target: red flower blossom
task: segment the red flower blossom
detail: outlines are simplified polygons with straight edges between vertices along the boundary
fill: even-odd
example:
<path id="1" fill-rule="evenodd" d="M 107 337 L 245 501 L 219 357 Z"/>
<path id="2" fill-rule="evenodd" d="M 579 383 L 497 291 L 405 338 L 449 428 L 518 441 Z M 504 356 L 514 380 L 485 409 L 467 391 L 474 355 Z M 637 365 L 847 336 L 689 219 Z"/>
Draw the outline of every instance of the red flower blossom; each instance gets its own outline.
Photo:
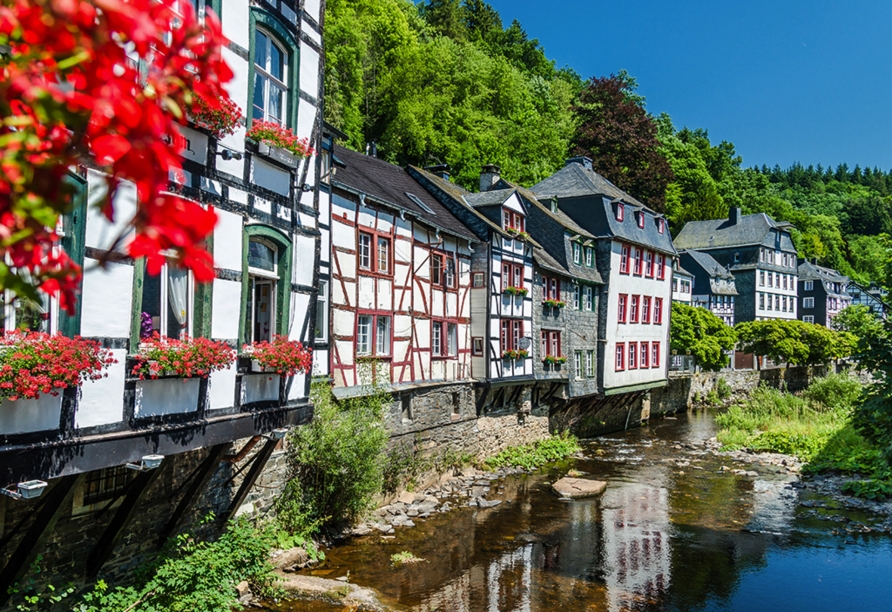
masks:
<path id="1" fill-rule="evenodd" d="M 133 357 L 136 362 L 131 373 L 141 379 L 149 378 L 154 379 L 164 374 L 171 373 L 185 378 L 209 376 L 211 372 L 225 368 L 235 360 L 235 351 L 225 343 L 203 338 L 192 338 L 186 337 L 182 339 L 161 338 L 156 332 L 152 337 L 142 342 L 138 354 Z"/>
<path id="2" fill-rule="evenodd" d="M 250 345 L 244 345 L 245 352 L 253 359 L 258 361 L 260 365 L 266 369 L 274 371 L 282 376 L 293 376 L 299 373 L 304 373 L 309 371 L 312 365 L 312 349 L 304 347 L 299 341 L 292 341 L 284 336 L 276 335 L 271 342 L 256 342 Z"/>

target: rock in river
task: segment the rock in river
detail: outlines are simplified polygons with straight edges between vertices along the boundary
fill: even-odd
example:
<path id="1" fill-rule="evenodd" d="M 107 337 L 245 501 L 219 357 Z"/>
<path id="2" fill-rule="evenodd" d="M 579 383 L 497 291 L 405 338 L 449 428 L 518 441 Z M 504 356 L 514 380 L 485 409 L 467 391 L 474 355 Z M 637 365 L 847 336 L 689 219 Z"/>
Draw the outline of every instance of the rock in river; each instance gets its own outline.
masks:
<path id="1" fill-rule="evenodd" d="M 555 493 L 561 497 L 573 499 L 597 495 L 603 492 L 607 485 L 607 482 L 578 478 L 565 477 L 552 484 L 552 488 Z"/>

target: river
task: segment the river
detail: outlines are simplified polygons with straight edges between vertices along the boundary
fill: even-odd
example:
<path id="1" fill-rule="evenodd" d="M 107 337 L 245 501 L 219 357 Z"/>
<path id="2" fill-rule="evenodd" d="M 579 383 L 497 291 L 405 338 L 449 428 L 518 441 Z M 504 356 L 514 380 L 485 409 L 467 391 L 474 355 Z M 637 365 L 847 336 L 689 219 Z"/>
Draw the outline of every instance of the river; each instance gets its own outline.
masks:
<path id="1" fill-rule="evenodd" d="M 431 517 L 414 528 L 398 530 L 392 540 L 376 535 L 353 539 L 328 551 L 326 563 L 308 572 L 330 578 L 348 575 L 351 582 L 376 589 L 383 604 L 396 610 L 458 612 L 678 610 L 683 611 L 747 611 L 892 610 L 892 538 L 887 534 L 842 529 L 846 524 L 878 525 L 879 518 L 840 509 L 831 501 L 794 487 L 795 475 L 756 464 L 759 477 L 743 477 L 719 471 L 728 461 L 703 450 L 703 443 L 715 434 L 715 423 L 708 412 L 692 412 L 674 419 L 657 420 L 645 427 L 592 440 L 585 445 L 584 456 L 530 475 L 511 477 L 495 484 L 489 498 L 505 500 L 493 509 L 463 508 Z M 566 474 L 570 467 L 609 484 L 601 498 L 563 502 L 549 491 L 549 483 Z M 425 561 L 397 569 L 390 566 L 390 555 L 407 550 Z M 294 601 L 275 610 L 307 610 L 310 605 Z"/>

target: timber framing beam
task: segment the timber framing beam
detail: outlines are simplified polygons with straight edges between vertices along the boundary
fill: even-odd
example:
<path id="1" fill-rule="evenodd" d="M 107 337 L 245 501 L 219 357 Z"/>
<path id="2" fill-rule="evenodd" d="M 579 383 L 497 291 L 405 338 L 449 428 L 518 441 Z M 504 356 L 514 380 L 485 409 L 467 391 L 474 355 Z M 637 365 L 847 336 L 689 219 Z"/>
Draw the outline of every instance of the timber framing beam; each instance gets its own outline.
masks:
<path id="1" fill-rule="evenodd" d="M 191 509 L 206 486 L 213 476 L 225 453 L 229 447 L 229 443 L 224 443 L 212 447 L 208 455 L 200 465 L 198 471 L 192 479 L 190 484 L 159 537 L 159 545 L 164 543 L 170 537 L 179 530 L 187 514 Z"/>
<path id="2" fill-rule="evenodd" d="M 267 440 L 265 444 L 252 460 L 251 468 L 245 476 L 223 519 L 225 524 L 234 517 L 239 508 L 242 504 L 264 468 L 273 452 L 278 444 L 278 440 Z"/>
<path id="3" fill-rule="evenodd" d="M 52 533 L 56 523 L 62 515 L 70 512 L 73 494 L 84 478 L 83 474 L 63 477 L 59 483 L 49 490 L 41 508 L 21 541 L 6 563 L 0 575 L 0 605 L 5 604 L 10 595 L 9 588 L 22 578 L 41 551 L 46 540 Z"/>
<path id="4" fill-rule="evenodd" d="M 87 561 L 87 576 L 93 578 L 97 576 L 102 567 L 108 559 L 125 531 L 145 494 L 161 473 L 165 466 L 139 473 L 131 483 L 121 505 L 115 513 L 105 530 L 98 540 Z"/>

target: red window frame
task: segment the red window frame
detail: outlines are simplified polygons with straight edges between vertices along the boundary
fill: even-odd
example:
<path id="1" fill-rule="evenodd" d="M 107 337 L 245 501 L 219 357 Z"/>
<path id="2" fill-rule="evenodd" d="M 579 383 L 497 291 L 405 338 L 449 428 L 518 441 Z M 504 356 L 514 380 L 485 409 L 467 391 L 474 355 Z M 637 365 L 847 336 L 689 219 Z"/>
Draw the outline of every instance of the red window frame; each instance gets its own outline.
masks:
<path id="1" fill-rule="evenodd" d="M 510 286 L 515 287 L 520 289 L 524 287 L 524 266 L 520 264 L 508 262 L 502 262 L 502 275 L 501 279 L 503 291 Z"/>
<path id="2" fill-rule="evenodd" d="M 445 319 L 433 319 L 431 322 L 431 334 L 430 339 L 431 357 L 436 359 L 457 358 L 458 354 L 458 328 L 456 322 Z M 455 353 L 449 352 L 449 325 L 456 325 L 456 338 Z M 434 350 L 434 328 L 439 327 L 440 339 L 440 350 L 437 354 Z"/>
<path id="3" fill-rule="evenodd" d="M 394 333 L 394 317 L 392 312 L 383 312 L 371 310 L 357 310 L 354 322 L 354 351 L 357 356 L 362 357 L 374 357 L 380 359 L 391 359 L 393 355 Z M 358 351 L 359 323 L 360 317 L 370 317 L 369 342 L 370 352 L 361 354 Z M 385 353 L 378 353 L 378 322 L 381 317 L 387 319 L 388 329 L 388 351 Z"/>
<path id="4" fill-rule="evenodd" d="M 618 299 L 618 323 L 627 323 L 627 316 L 628 294 L 619 294 Z"/>
<path id="5" fill-rule="evenodd" d="M 651 301 L 652 301 L 650 296 L 642 296 L 641 303 L 641 324 L 649 324 L 650 322 Z"/>
<path id="6" fill-rule="evenodd" d="M 651 368 L 658 368 L 660 365 L 660 342 L 655 341 L 651 343 Z"/>
<path id="7" fill-rule="evenodd" d="M 658 325 L 662 325 L 663 307 L 663 298 L 654 298 L 653 315 L 653 324 Z"/>
<path id="8" fill-rule="evenodd" d="M 665 219 L 661 218 L 660 217 L 657 221 L 658 233 L 663 234 L 665 230 Z"/>
<path id="9" fill-rule="evenodd" d="M 519 213 L 503 207 L 503 229 L 507 230 L 509 228 L 517 230 L 519 232 L 525 231 L 525 217 Z"/>
<path id="10" fill-rule="evenodd" d="M 629 323 L 639 323 L 639 317 L 640 295 L 632 295 L 630 298 L 630 304 Z"/>
<path id="11" fill-rule="evenodd" d="M 621 257 L 620 274 L 629 274 L 630 261 L 630 246 L 625 244 L 621 246 Z"/>
<path id="12" fill-rule="evenodd" d="M 645 253 L 646 261 L 646 265 L 645 269 L 646 271 L 645 275 L 652 278 L 654 277 L 654 252 L 649 250 Z"/>
<path id="13" fill-rule="evenodd" d="M 616 203 L 615 217 L 617 221 L 622 222 L 624 219 L 624 204 L 621 202 Z"/>
<path id="14" fill-rule="evenodd" d="M 637 369 L 638 365 L 638 342 L 628 342 L 628 370 Z"/>
<path id="15" fill-rule="evenodd" d="M 376 231 L 370 228 L 363 228 L 358 230 L 357 239 L 357 267 L 360 272 L 386 276 L 393 276 L 394 259 L 393 258 L 393 236 L 390 234 Z M 370 263 L 370 267 L 363 267 L 360 254 L 360 243 L 362 235 L 366 235 L 370 237 L 370 251 L 369 255 Z M 380 264 L 379 241 L 387 241 L 387 269 L 382 272 L 380 268 Z"/>
<path id="16" fill-rule="evenodd" d="M 639 352 L 640 364 L 640 368 L 643 369 L 649 368 L 649 342 L 641 342 Z"/>
<path id="17" fill-rule="evenodd" d="M 644 212 L 638 212 L 636 213 L 637 217 L 637 223 L 639 228 L 643 229 L 645 224 L 645 216 Z"/>
<path id="18" fill-rule="evenodd" d="M 521 319 L 501 319 L 500 323 L 500 343 L 502 352 L 510 350 L 519 350 L 519 341 L 523 336 L 523 325 L 524 321 Z"/>
<path id="19" fill-rule="evenodd" d="M 561 332 L 556 330 L 542 330 L 540 337 L 540 351 L 542 359 L 548 356 L 559 357 L 562 355 L 561 342 Z"/>
<path id="20" fill-rule="evenodd" d="M 634 252 L 635 252 L 634 265 L 634 275 L 642 276 L 642 269 L 643 259 L 642 254 L 643 250 L 639 247 L 635 247 Z"/>
<path id="21" fill-rule="evenodd" d="M 457 290 L 458 280 L 458 274 L 456 258 L 454 253 L 450 252 L 431 251 L 431 268 L 430 277 L 432 286 L 438 287 L 445 290 Z M 452 263 L 452 280 L 451 284 L 447 283 L 448 276 L 447 271 L 450 260 Z M 439 279 L 435 281 L 434 277 L 435 261 L 439 262 L 438 266 L 439 270 Z"/>
<path id="22" fill-rule="evenodd" d="M 549 299 L 556 300 L 560 300 L 561 291 L 560 290 L 560 280 L 555 277 L 544 275 L 542 275 L 543 287 L 542 302 Z"/>
<path id="23" fill-rule="evenodd" d="M 615 367 L 616 371 L 621 371 L 625 370 L 625 345 L 622 343 L 617 343 L 615 350 Z"/>
<path id="24" fill-rule="evenodd" d="M 656 271 L 658 280 L 665 280 L 665 256 L 662 254 L 658 254 L 656 259 L 657 267 Z"/>

